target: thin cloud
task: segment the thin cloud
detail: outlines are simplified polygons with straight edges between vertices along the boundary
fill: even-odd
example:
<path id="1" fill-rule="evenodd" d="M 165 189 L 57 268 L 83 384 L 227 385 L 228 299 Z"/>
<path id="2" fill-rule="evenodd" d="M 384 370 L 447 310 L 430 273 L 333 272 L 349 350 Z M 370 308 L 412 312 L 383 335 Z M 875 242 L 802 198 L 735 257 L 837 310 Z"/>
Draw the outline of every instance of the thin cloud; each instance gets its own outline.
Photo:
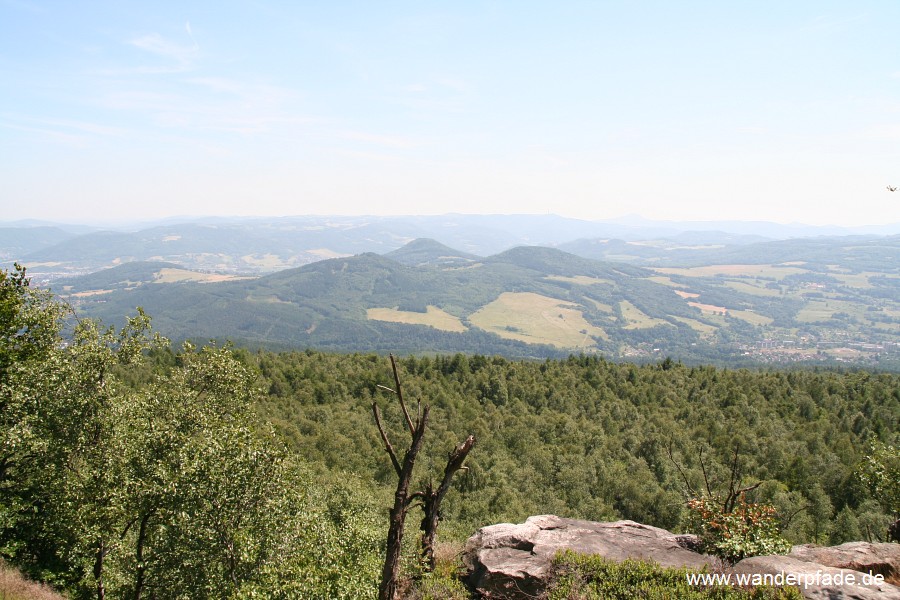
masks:
<path id="1" fill-rule="evenodd" d="M 409 148 L 415 145 L 411 139 L 397 136 L 374 134 L 356 131 L 345 131 L 340 134 L 341 138 L 349 140 L 363 142 L 393 148 Z"/>
<path id="2" fill-rule="evenodd" d="M 185 29 L 188 35 L 193 42 L 194 44 L 194 48 L 199 51 L 199 45 L 193 35 L 190 23 L 188 20 L 185 24 Z"/>
<path id="3" fill-rule="evenodd" d="M 183 45 L 165 38 L 156 33 L 152 33 L 129 40 L 129 44 L 139 49 L 167 60 L 174 61 L 174 65 L 162 68 L 171 71 L 186 71 L 190 69 L 199 52 L 199 47 L 195 41 L 193 46 Z M 160 67 L 151 67 L 151 69 L 160 69 Z"/>
<path id="4" fill-rule="evenodd" d="M 124 129 L 91 122 L 73 120 L 40 118 L 24 115 L 5 114 L 0 116 L 0 128 L 10 130 L 42 135 L 58 143 L 79 148 L 85 148 L 90 146 L 92 140 L 98 137 L 122 137 L 131 133 Z"/>
<path id="5" fill-rule="evenodd" d="M 72 130 L 96 135 L 113 136 L 122 136 L 128 134 L 127 130 L 120 128 L 91 122 L 63 119 L 57 119 L 37 118 L 26 116 L 19 116 L 15 119 L 20 122 L 24 122 L 42 126 Z"/>
<path id="6" fill-rule="evenodd" d="M 153 123 L 160 127 L 190 131 L 214 131 L 246 135 L 279 133 L 318 122 L 316 118 L 296 114 L 291 108 L 291 103 L 298 95 L 289 90 L 269 85 L 250 84 L 226 78 L 192 78 L 182 81 L 191 87 L 181 87 L 179 92 L 131 91 L 110 93 L 100 100 L 100 105 L 105 108 L 146 114 L 144 121 Z"/>
<path id="7" fill-rule="evenodd" d="M 831 34 L 843 31 L 869 21 L 870 17 L 866 11 L 858 14 L 846 17 L 836 17 L 829 15 L 820 15 L 803 25 L 799 31 L 814 33 Z"/>

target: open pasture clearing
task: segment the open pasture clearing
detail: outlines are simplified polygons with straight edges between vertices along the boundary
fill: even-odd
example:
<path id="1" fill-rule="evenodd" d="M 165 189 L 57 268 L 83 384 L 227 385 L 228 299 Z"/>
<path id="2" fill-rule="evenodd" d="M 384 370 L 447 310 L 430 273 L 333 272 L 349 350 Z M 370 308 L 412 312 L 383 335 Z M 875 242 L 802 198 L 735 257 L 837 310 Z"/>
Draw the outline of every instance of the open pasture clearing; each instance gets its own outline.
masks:
<path id="1" fill-rule="evenodd" d="M 676 290 L 675 293 L 680 297 L 683 299 L 692 298 L 696 298 L 700 297 L 700 294 L 688 292 L 680 290 Z"/>
<path id="2" fill-rule="evenodd" d="M 672 281 L 670 277 L 661 275 L 656 275 L 645 278 L 656 283 L 667 286 L 672 287 L 680 288 L 684 287 L 683 285 Z"/>
<path id="3" fill-rule="evenodd" d="M 344 257 L 349 255 L 336 252 L 327 248 L 318 248 L 306 250 L 306 252 L 322 259 L 326 259 L 339 258 Z"/>
<path id="4" fill-rule="evenodd" d="M 249 295 L 246 299 L 250 302 L 256 302 L 268 304 L 284 304 L 289 305 L 294 303 L 281 299 L 275 295 L 265 295 L 261 296 L 253 295 Z"/>
<path id="5" fill-rule="evenodd" d="M 580 275 L 570 277 L 554 275 L 550 275 L 545 277 L 547 280 L 563 282 L 586 286 L 602 284 L 609 285 L 614 285 L 614 282 L 606 279 L 592 277 L 588 276 Z"/>
<path id="6" fill-rule="evenodd" d="M 687 325 L 702 335 L 711 335 L 718 329 L 716 326 L 698 321 L 697 320 L 684 317 L 674 316 L 674 319 Z"/>
<path id="7" fill-rule="evenodd" d="M 696 302 L 688 302 L 689 306 L 700 309 L 702 313 L 719 314 L 723 315 L 728 313 L 730 311 L 725 307 L 717 306 L 713 305 L 700 303 Z"/>
<path id="8" fill-rule="evenodd" d="M 24 263 L 26 270 L 31 269 L 35 269 L 43 267 L 47 268 L 52 267 L 56 267 L 63 264 L 62 262 L 55 261 L 50 261 L 48 262 L 32 262 Z"/>
<path id="9" fill-rule="evenodd" d="M 115 290 L 107 289 L 102 290 L 94 290 L 78 292 L 70 294 L 70 297 L 80 298 L 108 294 L 113 292 Z"/>
<path id="10" fill-rule="evenodd" d="M 779 280 L 789 275 L 809 272 L 806 270 L 795 266 L 731 264 L 732 265 L 714 265 L 686 268 L 654 268 L 655 271 L 668 275 L 679 275 L 691 277 L 713 277 L 717 276 L 732 277 L 758 277 Z"/>
<path id="11" fill-rule="evenodd" d="M 862 320 L 866 320 L 866 313 L 865 308 L 853 302 L 830 299 L 822 300 L 809 300 L 805 306 L 798 313 L 795 319 L 799 322 L 810 323 L 830 320 L 835 313 L 845 313 Z"/>
<path id="12" fill-rule="evenodd" d="M 278 255 L 269 253 L 270 254 L 258 255 L 245 255 L 240 258 L 244 263 L 268 270 L 274 270 L 288 267 L 290 264 L 282 260 Z"/>
<path id="13" fill-rule="evenodd" d="M 367 319 L 416 325 L 423 325 L 432 327 L 439 330 L 458 333 L 465 332 L 467 329 L 458 318 L 435 306 L 429 305 L 424 313 L 409 311 L 403 311 L 393 308 L 373 308 L 367 309 Z"/>
<path id="14" fill-rule="evenodd" d="M 775 320 L 770 317 L 747 310 L 729 310 L 728 313 L 729 316 L 741 319 L 751 324 L 765 326 L 769 325 Z"/>
<path id="15" fill-rule="evenodd" d="M 613 313 L 613 307 L 610 305 L 589 297 L 585 298 L 588 300 L 601 312 L 610 314 Z"/>
<path id="16" fill-rule="evenodd" d="M 529 292 L 522 293 L 504 292 L 495 300 L 472 314 L 468 319 L 473 325 L 496 334 L 501 337 L 531 343 L 547 344 L 562 348 L 588 348 L 594 345 L 591 336 L 606 338 L 606 333 L 600 328 L 593 325 L 586 321 L 582 312 L 574 303 Z"/>
<path id="17" fill-rule="evenodd" d="M 775 297 L 780 295 L 780 291 L 778 290 L 765 287 L 765 282 L 755 280 L 751 282 L 730 280 L 725 283 L 726 286 L 738 292 L 756 296 L 769 297 Z"/>
<path id="18" fill-rule="evenodd" d="M 619 304 L 622 316 L 626 323 L 624 329 L 639 329 L 650 328 L 659 325 L 672 325 L 664 320 L 651 317 L 643 312 L 627 300 L 622 300 Z"/>
<path id="19" fill-rule="evenodd" d="M 858 273 L 829 273 L 830 276 L 840 281 L 842 285 L 852 288 L 863 289 L 869 289 L 875 287 L 870 280 L 871 277 L 884 277 L 895 280 L 900 279 L 900 276 L 888 273 L 884 273 L 867 271 Z"/>
<path id="20" fill-rule="evenodd" d="M 156 275 L 155 283 L 175 283 L 188 281 L 205 283 L 226 281 L 249 278 L 230 275 L 211 273 L 201 273 L 182 269 L 170 268 L 162 268 Z"/>

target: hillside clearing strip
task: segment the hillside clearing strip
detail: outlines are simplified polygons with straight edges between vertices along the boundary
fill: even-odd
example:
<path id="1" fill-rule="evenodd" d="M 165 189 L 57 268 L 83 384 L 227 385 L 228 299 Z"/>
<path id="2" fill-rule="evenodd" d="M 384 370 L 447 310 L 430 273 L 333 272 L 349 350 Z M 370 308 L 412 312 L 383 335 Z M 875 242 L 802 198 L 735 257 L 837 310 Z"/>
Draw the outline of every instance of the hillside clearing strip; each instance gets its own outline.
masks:
<path id="1" fill-rule="evenodd" d="M 530 292 L 517 293 L 513 292 L 504 292 L 495 300 L 472 314 L 469 319 L 473 325 L 496 334 L 501 337 L 536 344 L 547 344 L 562 348 L 590 348 L 594 346 L 593 336 L 607 338 L 606 332 L 601 328 L 593 325 L 586 320 L 582 312 L 575 303 Z"/>
<path id="2" fill-rule="evenodd" d="M 670 275 L 679 275 L 693 277 L 734 276 L 744 276 L 763 277 L 775 279 L 781 279 L 788 275 L 804 273 L 808 273 L 808 270 L 794 266 L 790 266 L 766 264 L 730 264 L 726 265 L 714 265 L 686 268 L 653 268 L 657 272 Z"/>
<path id="3" fill-rule="evenodd" d="M 622 300 L 619 304 L 623 319 L 626 322 L 625 329 L 642 329 L 651 328 L 658 325 L 670 325 L 672 324 L 664 320 L 652 317 L 646 314 L 630 302 L 626 300 Z"/>
<path id="4" fill-rule="evenodd" d="M 435 306 L 429 305 L 424 313 L 411 311 L 403 311 L 393 308 L 367 308 L 367 319 L 374 320 L 408 324 L 429 326 L 439 330 L 460 333 L 467 331 L 466 326 L 456 317 Z"/>

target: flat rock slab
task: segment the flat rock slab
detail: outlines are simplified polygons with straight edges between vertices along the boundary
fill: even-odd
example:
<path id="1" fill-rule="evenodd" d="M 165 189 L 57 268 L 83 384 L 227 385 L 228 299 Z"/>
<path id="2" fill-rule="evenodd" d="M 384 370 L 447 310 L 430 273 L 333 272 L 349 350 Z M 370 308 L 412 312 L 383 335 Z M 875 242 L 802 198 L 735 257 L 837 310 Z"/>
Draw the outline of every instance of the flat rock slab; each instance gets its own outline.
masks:
<path id="1" fill-rule="evenodd" d="M 794 546 L 788 556 L 828 566 L 884 575 L 890 583 L 900 583 L 900 544 L 889 543 L 850 542 L 836 546 L 826 547 L 814 545 L 804 545 Z"/>
<path id="2" fill-rule="evenodd" d="M 796 586 L 804 597 L 810 600 L 900 600 L 900 587 L 885 583 L 866 583 L 865 577 L 872 577 L 859 571 L 826 566 L 822 564 L 803 560 L 793 556 L 759 556 L 742 560 L 734 566 L 734 575 L 768 575 L 776 577 L 774 583 L 790 583 Z M 794 581 L 785 581 L 789 575 Z"/>
<path id="3" fill-rule="evenodd" d="M 571 550 L 579 553 L 599 555 L 618 563 L 628 559 L 653 561 L 665 567 L 686 567 L 698 570 L 708 567 L 711 571 L 718 563 L 716 558 L 690 551 L 680 545 L 678 536 L 662 529 L 627 520 L 604 523 L 563 518 L 551 515 L 529 517 L 524 524 L 499 524 L 482 528 L 467 540 L 463 558 L 469 573 L 469 585 L 486 598 L 533 598 L 545 591 L 550 573 L 552 560 L 558 551 Z"/>

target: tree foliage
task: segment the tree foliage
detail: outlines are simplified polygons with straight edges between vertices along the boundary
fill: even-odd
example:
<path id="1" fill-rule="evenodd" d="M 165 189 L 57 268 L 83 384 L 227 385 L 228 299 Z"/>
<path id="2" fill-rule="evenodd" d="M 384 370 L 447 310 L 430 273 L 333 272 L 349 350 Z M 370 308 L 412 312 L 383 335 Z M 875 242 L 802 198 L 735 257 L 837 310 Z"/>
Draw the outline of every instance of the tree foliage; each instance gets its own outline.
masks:
<path id="1" fill-rule="evenodd" d="M 83 319 L 66 334 L 62 318 L 68 310 L 47 294 L 30 288 L 23 269 L 0 277 L 0 313 L 3 335 L 1 351 L 0 411 L 4 424 L 0 478 L 0 547 L 3 557 L 32 575 L 61 587 L 77 598 L 224 598 L 253 595 L 253 591 L 328 597 L 359 597 L 375 587 L 380 539 L 370 505 L 355 498 L 357 492 L 346 484 L 315 488 L 310 471 L 294 457 L 252 410 L 258 395 L 255 372 L 228 348 L 186 346 L 173 356 L 165 340 L 151 334 L 149 317 L 140 310 L 119 332 Z M 172 355 L 175 360 L 164 369 L 150 369 L 146 358 L 151 349 L 156 356 Z"/>
<path id="2" fill-rule="evenodd" d="M 897 375 L 861 371 L 735 370 L 688 366 L 675 362 L 644 366 L 576 355 L 565 360 L 514 361 L 498 357 L 458 354 L 403 358 L 404 386 L 410 396 L 430 400 L 429 431 L 420 458 L 422 480 L 439 480 L 448 448 L 470 432 L 477 436 L 480 450 L 467 460 L 468 473 L 453 483 L 441 528 L 465 538 L 478 527 L 496 522 L 521 522 L 530 515 L 550 513 L 597 520 L 626 518 L 674 530 L 688 530 L 683 478 L 667 455 L 668 444 L 695 490 L 704 488 L 704 468 L 713 489 L 728 486 L 736 456 L 738 461 L 737 489 L 760 481 L 762 485 L 746 494 L 747 501 L 774 505 L 782 521 L 781 534 L 794 544 L 829 539 L 834 514 L 846 509 L 855 514 L 863 537 L 877 539 L 885 515 L 854 474 L 871 434 L 887 441 L 900 424 L 900 379 Z M 379 385 L 393 385 L 375 354 L 338 355 L 310 350 L 278 354 L 262 352 L 247 356 L 259 366 L 268 393 L 259 406 L 291 446 L 310 459 L 333 469 L 356 473 L 387 487 L 394 476 L 371 424 L 371 405 Z M 385 426 L 392 439 L 405 434 L 401 415 L 385 415 Z M 705 449 L 700 461 L 698 446 Z"/>

